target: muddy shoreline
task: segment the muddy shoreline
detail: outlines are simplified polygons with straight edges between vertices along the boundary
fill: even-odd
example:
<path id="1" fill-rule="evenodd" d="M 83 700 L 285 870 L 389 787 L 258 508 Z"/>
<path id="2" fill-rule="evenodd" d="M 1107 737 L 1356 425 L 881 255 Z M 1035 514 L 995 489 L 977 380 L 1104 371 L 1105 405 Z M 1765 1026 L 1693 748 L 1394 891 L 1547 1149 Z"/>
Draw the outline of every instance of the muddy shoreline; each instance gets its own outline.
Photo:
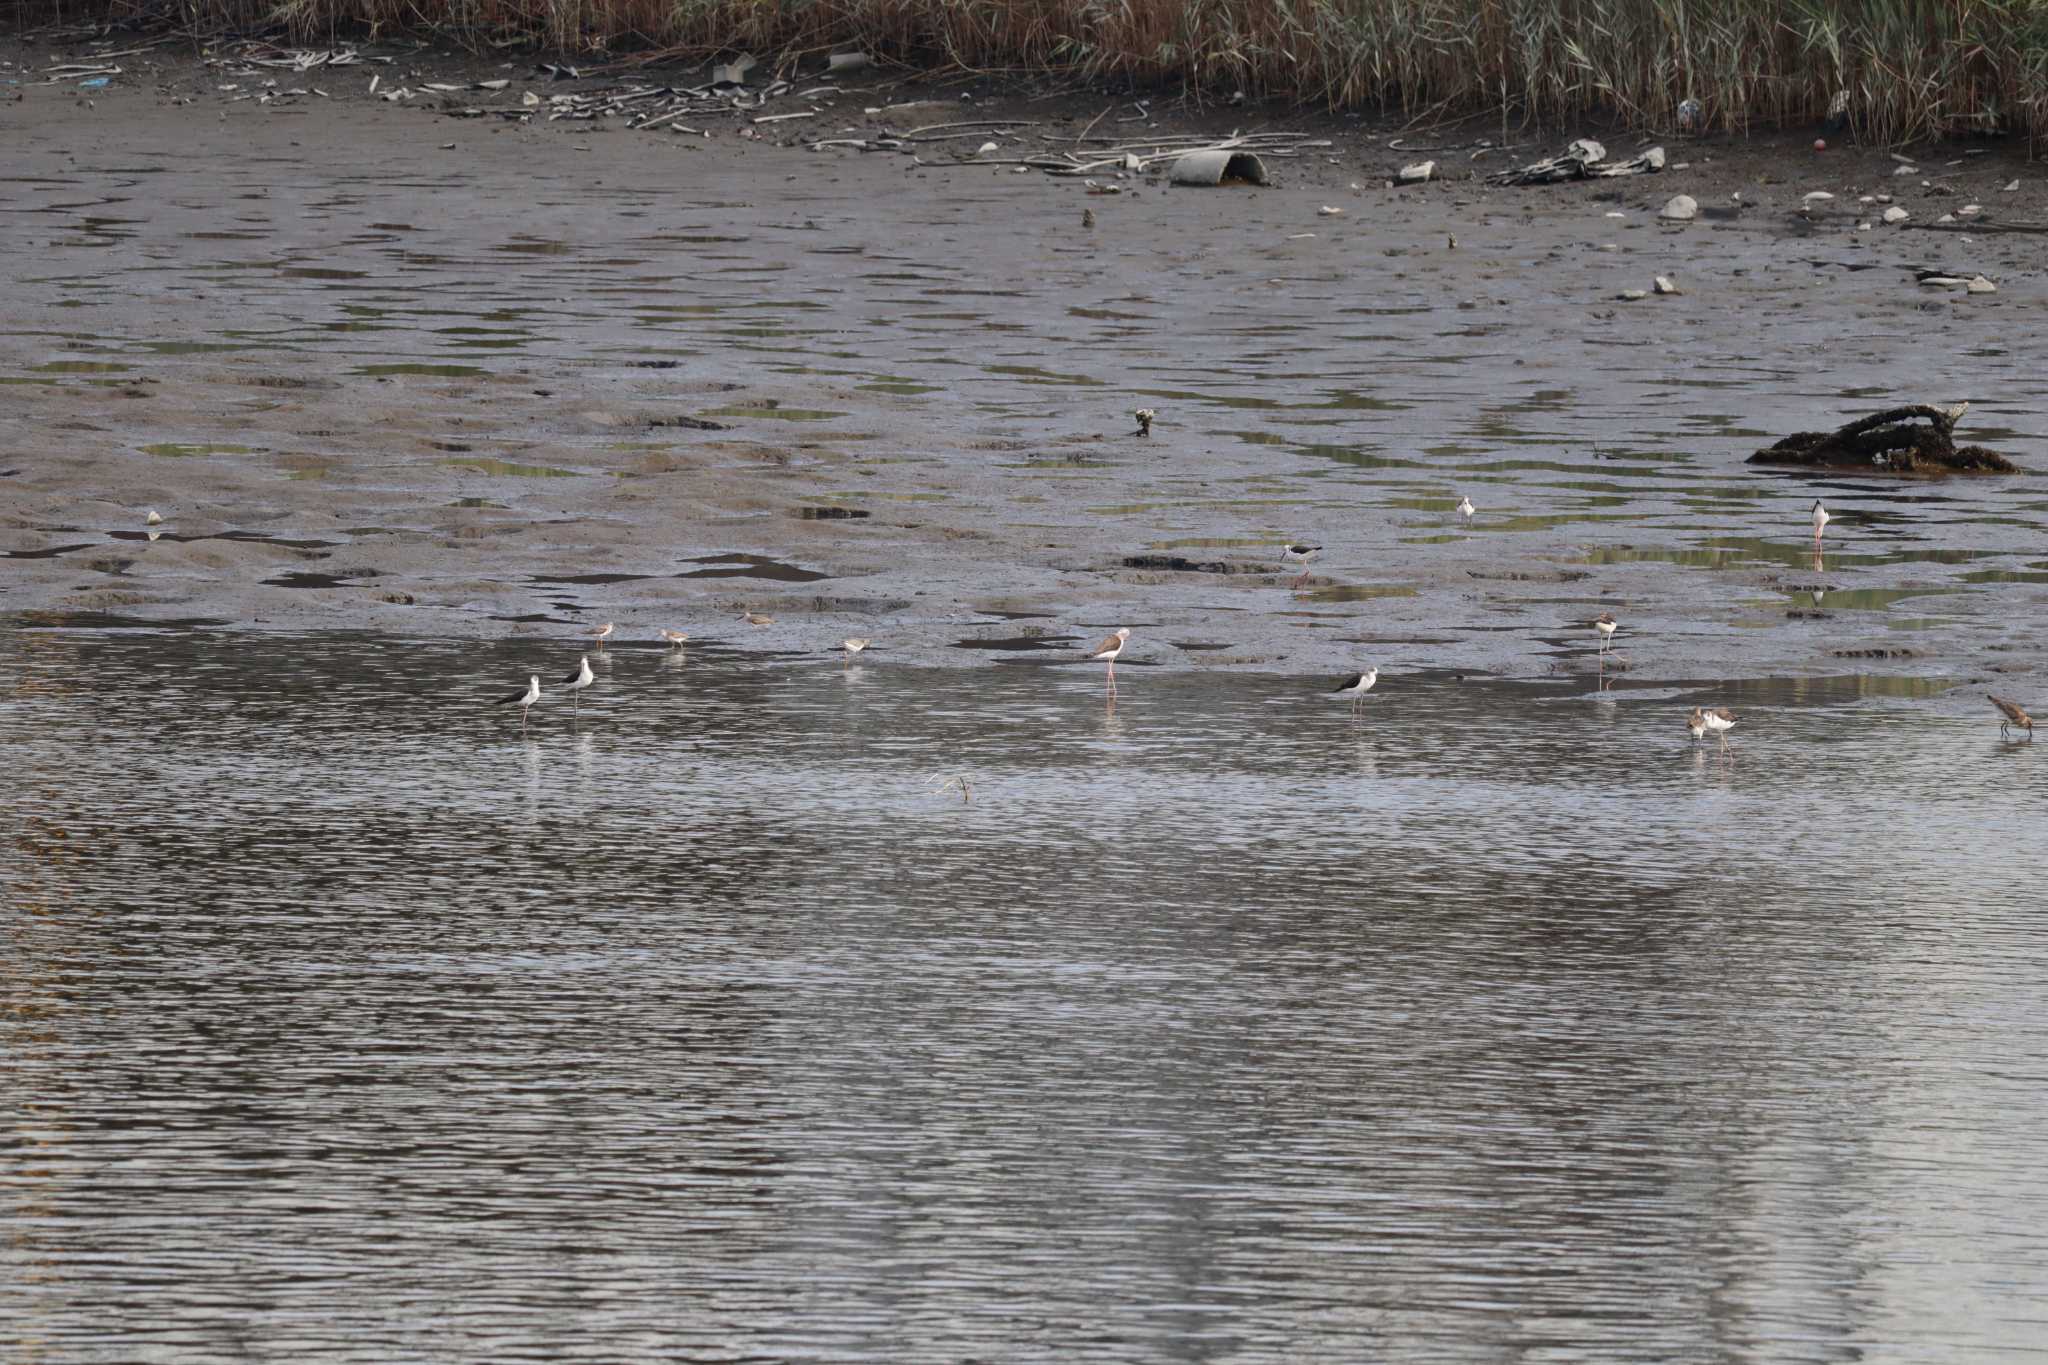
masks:
<path id="1" fill-rule="evenodd" d="M 0 609 L 16 621 L 213 619 L 249 629 L 560 640 L 605 619 L 641 643 L 666 626 L 737 648 L 806 654 L 872 634 L 882 663 L 1043 662 L 1118 624 L 1134 628 L 1131 665 L 1314 674 L 1353 668 L 1591 679 L 1594 614 L 1617 615 L 1627 683 L 1868 673 L 2032 693 L 2048 593 L 2041 325 L 2043 236 L 1872 227 L 1860 196 L 1886 194 L 1921 222 L 1974 204 L 1993 223 L 2048 219 L 2048 176 L 2015 145 L 1918 149 L 1909 175 L 1886 149 L 1810 146 L 1811 136 L 1675 142 L 1664 174 L 1542 189 L 1495 189 L 1469 177 L 1568 140 L 1531 133 L 1505 156 L 1477 146 L 1498 128 L 1407 133 L 1351 119 L 1157 109 L 1157 127 L 1287 127 L 1330 146 L 1273 162 L 1274 187 L 1185 191 L 1129 176 L 1112 196 L 1030 172 L 803 145 L 957 116 L 1033 120 L 1017 137 L 1057 138 L 1111 101 L 972 88 L 846 89 L 801 121 L 721 124 L 706 137 L 465 118 L 377 101 L 354 74 L 322 98 L 246 99 L 234 74 L 165 56 L 91 93 L 28 79 L 52 51 L 7 44 L 6 146 Z M 1897 401 L 1973 403 L 1960 435 L 2016 458 L 2021 477 L 1916 481 L 1745 468 L 1757 446 Z M 516 103 L 531 65 L 413 58 L 419 78 L 503 76 Z M 1924 265 L 1986 273 L 1996 295 L 1943 294 L 1913 285 Z M 1427 153 L 1458 179 L 1390 191 L 1385 172 Z M 1812 562 L 1804 511 L 1817 495 L 1836 510 L 1823 561 Z M 1276 552 L 1289 539 L 1326 546 L 1301 591 Z M 1707 211 L 1682 227 L 1656 217 L 1681 192 Z M 1663 273 L 1683 294 L 1624 301 Z M 1129 418 L 1140 405 L 1160 411 L 1149 440 Z"/>

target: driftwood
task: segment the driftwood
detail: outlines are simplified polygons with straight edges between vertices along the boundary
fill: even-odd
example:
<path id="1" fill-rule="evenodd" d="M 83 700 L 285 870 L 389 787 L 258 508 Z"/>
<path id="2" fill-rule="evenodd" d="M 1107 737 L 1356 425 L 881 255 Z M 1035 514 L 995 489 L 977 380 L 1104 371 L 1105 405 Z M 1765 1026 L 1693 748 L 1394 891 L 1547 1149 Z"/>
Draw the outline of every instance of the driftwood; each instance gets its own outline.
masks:
<path id="1" fill-rule="evenodd" d="M 1846 424 L 1831 433 L 1797 433 L 1753 454 L 1747 462 L 1836 469 L 1880 470 L 1904 474 L 1942 474 L 1954 472 L 2019 473 L 2019 469 L 2008 459 L 1981 446 L 1956 446 L 1953 428 L 1970 406 L 1967 402 L 1944 408 L 1925 405 L 1908 405 L 1885 410 Z"/>
<path id="2" fill-rule="evenodd" d="M 1604 145 L 1590 138 L 1573 141 L 1560 155 L 1523 166 L 1493 173 L 1488 178 L 1492 183 L 1506 185 L 1550 184 L 1573 180 L 1634 175 L 1661 171 L 1667 162 L 1662 146 L 1651 147 L 1639 156 L 1619 161 L 1609 161 Z"/>

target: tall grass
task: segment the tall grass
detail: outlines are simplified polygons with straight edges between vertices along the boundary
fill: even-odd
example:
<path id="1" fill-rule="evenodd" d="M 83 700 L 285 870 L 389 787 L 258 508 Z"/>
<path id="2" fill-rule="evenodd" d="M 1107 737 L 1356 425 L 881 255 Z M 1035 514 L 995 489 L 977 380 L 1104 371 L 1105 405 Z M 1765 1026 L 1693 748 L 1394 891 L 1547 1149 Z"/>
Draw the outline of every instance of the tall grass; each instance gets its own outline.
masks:
<path id="1" fill-rule="evenodd" d="M 478 36 L 524 35 L 566 53 L 662 46 L 705 55 L 749 49 L 759 53 L 854 47 L 915 62 L 950 61 L 972 68 L 1130 78 L 1208 95 L 1236 91 L 1331 107 L 1460 112 L 1493 111 L 1546 125 L 1604 113 L 1667 126 L 1681 100 L 1697 99 L 1713 124 L 1733 130 L 1816 120 L 1847 91 L 1849 116 L 1863 135 L 1890 143 L 1970 131 L 2048 131 L 2048 0 L 281 0 L 182 0 L 198 19 L 244 28 L 280 22 L 303 37 L 347 32 L 437 29 Z"/>

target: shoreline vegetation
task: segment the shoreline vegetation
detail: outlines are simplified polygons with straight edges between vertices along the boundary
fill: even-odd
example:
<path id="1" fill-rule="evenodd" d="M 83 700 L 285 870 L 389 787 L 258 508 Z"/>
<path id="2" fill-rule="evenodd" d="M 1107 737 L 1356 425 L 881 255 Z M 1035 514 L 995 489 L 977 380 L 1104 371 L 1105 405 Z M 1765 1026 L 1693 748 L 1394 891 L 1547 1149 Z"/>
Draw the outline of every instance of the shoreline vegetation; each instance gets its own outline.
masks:
<path id="1" fill-rule="evenodd" d="M 429 34 L 485 54 L 533 45 L 572 57 L 698 60 L 743 52 L 780 53 L 784 68 L 847 49 L 915 67 L 954 67 L 999 77 L 1121 81 L 1206 102 L 1243 98 L 1338 110 L 1374 110 L 1425 121 L 1485 115 L 1522 125 L 1553 126 L 1594 115 L 1650 128 L 1674 128 L 1681 101 L 1698 101 L 1704 128 L 1734 133 L 1830 120 L 1875 143 L 2048 132 L 2048 0 L 1333 0 L 744 0 L 182 0 L 46 2 L 16 12 L 66 23 L 160 21 L 199 31 L 284 31 L 297 41 L 349 41 Z"/>

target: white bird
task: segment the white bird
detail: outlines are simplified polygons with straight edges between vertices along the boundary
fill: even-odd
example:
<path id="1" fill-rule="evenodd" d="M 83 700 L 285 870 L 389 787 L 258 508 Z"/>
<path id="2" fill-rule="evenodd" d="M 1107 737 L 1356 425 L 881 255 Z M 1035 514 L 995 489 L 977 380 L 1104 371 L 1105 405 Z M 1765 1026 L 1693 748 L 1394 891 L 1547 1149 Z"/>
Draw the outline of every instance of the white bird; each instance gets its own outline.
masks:
<path id="1" fill-rule="evenodd" d="M 1476 509 L 1467 495 L 1466 497 L 1462 497 L 1455 510 L 1463 518 L 1468 521 L 1472 518 L 1476 511 Z"/>
<path id="2" fill-rule="evenodd" d="M 1084 656 L 1090 661 L 1106 661 L 1109 666 L 1107 675 L 1110 687 L 1114 688 L 1114 662 L 1122 651 L 1131 633 L 1129 628 L 1121 628 L 1100 642 Z"/>
<path id="3" fill-rule="evenodd" d="M 1831 519 L 1830 515 L 1821 502 L 1817 499 L 1813 505 L 1811 516 L 1814 538 L 1817 543 L 1821 540 L 1826 525 Z"/>
<path id="4" fill-rule="evenodd" d="M 866 649 L 871 643 L 871 637 L 848 637 L 841 644 L 849 661 L 856 655 Z"/>
<path id="5" fill-rule="evenodd" d="M 1697 738 L 1708 732 L 1718 735 L 1722 749 L 1727 748 L 1726 732 L 1734 726 L 1736 718 L 1733 712 L 1724 708 L 1705 710 L 1696 708 L 1688 724 Z"/>
<path id="6" fill-rule="evenodd" d="M 539 700 L 541 691 L 537 675 L 530 675 L 528 685 L 519 691 L 499 699 L 493 704 L 498 705 L 519 705 L 523 732 L 526 727 L 528 710 Z"/>
<path id="7" fill-rule="evenodd" d="M 1377 667 L 1349 677 L 1331 691 L 1330 696 L 1342 696 L 1351 698 L 1354 709 L 1361 705 L 1365 694 L 1373 688 L 1377 679 Z"/>
<path id="8" fill-rule="evenodd" d="M 560 681 L 560 685 L 572 695 L 572 710 L 580 710 L 580 691 L 590 686 L 595 680 L 587 655 L 580 656 L 578 670 Z"/>
<path id="9" fill-rule="evenodd" d="M 1613 616 L 1608 613 L 1604 613 L 1590 624 L 1599 632 L 1602 638 L 1602 644 L 1601 648 L 1603 653 L 1607 650 L 1617 629 L 1618 624 Z"/>

